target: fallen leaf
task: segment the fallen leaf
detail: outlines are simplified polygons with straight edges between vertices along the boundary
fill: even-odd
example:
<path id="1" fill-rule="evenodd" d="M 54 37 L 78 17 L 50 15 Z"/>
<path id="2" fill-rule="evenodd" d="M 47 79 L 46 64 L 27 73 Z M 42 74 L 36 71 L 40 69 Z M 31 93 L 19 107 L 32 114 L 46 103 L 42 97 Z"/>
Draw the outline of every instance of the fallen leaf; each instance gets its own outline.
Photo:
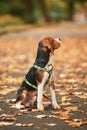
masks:
<path id="1" fill-rule="evenodd" d="M 68 107 L 64 108 L 69 111 L 77 111 L 78 107 L 74 106 L 76 107 L 73 106 Z"/>
<path id="2" fill-rule="evenodd" d="M 67 123 L 73 127 L 79 127 L 84 123 L 81 121 L 71 121 Z"/>
<path id="3" fill-rule="evenodd" d="M 57 118 L 59 118 L 63 120 L 66 120 L 70 119 L 70 112 L 69 114 L 70 111 L 64 109 L 63 111 L 63 109 L 55 112 L 51 112 L 57 115 L 58 114 Z"/>
<path id="4" fill-rule="evenodd" d="M 54 123 L 50 123 L 46 125 L 50 126 L 56 126 L 58 124 Z"/>
<path id="5" fill-rule="evenodd" d="M 62 102 L 71 101 L 71 98 L 67 96 L 63 96 L 62 98 Z"/>
<path id="6" fill-rule="evenodd" d="M 63 106 L 72 105 L 71 102 L 62 102 L 61 105 Z"/>
<path id="7" fill-rule="evenodd" d="M 87 125 L 87 121 L 83 121 L 83 124 L 81 125 Z"/>
<path id="8" fill-rule="evenodd" d="M 82 122 L 82 119 L 73 119 L 73 121 L 78 122 Z"/>
<path id="9" fill-rule="evenodd" d="M 32 112 L 38 112 L 38 109 L 32 109 Z"/>
<path id="10" fill-rule="evenodd" d="M 46 118 L 48 116 L 46 115 L 38 115 L 34 117 L 41 119 L 42 118 Z"/>
<path id="11" fill-rule="evenodd" d="M 17 119 L 14 117 L 3 117 L 2 120 L 5 121 L 15 121 Z"/>
<path id="12" fill-rule="evenodd" d="M 9 126 L 15 124 L 12 122 L 6 122 L 2 121 L 1 123 L 0 121 L 0 126 Z"/>
<path id="13" fill-rule="evenodd" d="M 29 114 L 29 112 L 27 108 L 25 109 L 20 109 L 20 113 L 25 114 Z"/>
<path id="14" fill-rule="evenodd" d="M 70 115 L 65 115 L 67 114 L 58 116 L 60 119 L 65 120 L 69 120 L 70 119 Z"/>
<path id="15" fill-rule="evenodd" d="M 71 83 L 75 83 L 77 81 L 74 79 L 68 79 L 68 82 Z"/>
<path id="16" fill-rule="evenodd" d="M 5 114 L 1 114 L 0 117 L 14 117 L 14 115 Z"/>
<path id="17" fill-rule="evenodd" d="M 1 98 L 0 101 L 0 103 L 3 103 L 5 100 Z"/>
<path id="18" fill-rule="evenodd" d="M 16 123 L 15 126 L 21 126 L 26 127 L 30 127 L 34 125 L 33 123 Z"/>
<path id="19" fill-rule="evenodd" d="M 68 93 L 64 90 L 62 91 L 61 92 L 60 90 L 59 95 L 66 95 Z"/>
<path id="20" fill-rule="evenodd" d="M 79 96 L 77 95 L 82 95 L 83 93 L 84 92 L 79 92 L 77 91 L 73 93 L 74 95 Z"/>
<path id="21" fill-rule="evenodd" d="M 87 99 L 87 94 L 82 94 L 84 95 L 82 95 L 77 96 L 83 99 Z"/>

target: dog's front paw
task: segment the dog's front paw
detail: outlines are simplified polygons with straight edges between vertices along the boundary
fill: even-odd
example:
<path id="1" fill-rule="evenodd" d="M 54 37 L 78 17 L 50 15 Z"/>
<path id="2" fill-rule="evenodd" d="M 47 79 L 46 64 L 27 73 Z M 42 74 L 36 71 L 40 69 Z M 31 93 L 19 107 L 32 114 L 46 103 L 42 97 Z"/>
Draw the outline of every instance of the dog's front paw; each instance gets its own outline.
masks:
<path id="1" fill-rule="evenodd" d="M 21 109 L 25 108 L 25 106 L 23 104 L 22 106 L 20 102 L 18 103 L 16 103 L 16 108 Z"/>
<path id="2" fill-rule="evenodd" d="M 61 109 L 60 105 L 56 104 L 58 103 L 53 103 L 52 105 L 54 109 Z"/>
<path id="3" fill-rule="evenodd" d="M 38 111 L 44 111 L 44 109 L 43 104 L 37 104 L 37 107 Z"/>

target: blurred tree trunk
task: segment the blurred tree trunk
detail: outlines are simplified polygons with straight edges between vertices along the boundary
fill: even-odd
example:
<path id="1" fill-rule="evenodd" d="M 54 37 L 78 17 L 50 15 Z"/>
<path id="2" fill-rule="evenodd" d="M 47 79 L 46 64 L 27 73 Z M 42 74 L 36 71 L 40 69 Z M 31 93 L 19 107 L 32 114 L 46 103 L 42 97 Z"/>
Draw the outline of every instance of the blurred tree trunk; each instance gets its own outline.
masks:
<path id="1" fill-rule="evenodd" d="M 24 17 L 26 22 L 29 23 L 35 23 L 34 12 L 35 8 L 34 5 L 34 1 L 32 0 L 22 0 L 22 2 L 24 6 Z"/>
<path id="2" fill-rule="evenodd" d="M 74 8 L 75 1 L 73 0 L 68 0 L 67 2 L 68 10 L 67 8 L 68 14 L 68 19 L 72 21 L 73 20 Z"/>
<path id="3" fill-rule="evenodd" d="M 38 0 L 38 2 L 40 6 L 42 12 L 46 22 L 50 22 L 50 18 L 48 12 L 47 6 L 46 5 L 45 0 Z"/>

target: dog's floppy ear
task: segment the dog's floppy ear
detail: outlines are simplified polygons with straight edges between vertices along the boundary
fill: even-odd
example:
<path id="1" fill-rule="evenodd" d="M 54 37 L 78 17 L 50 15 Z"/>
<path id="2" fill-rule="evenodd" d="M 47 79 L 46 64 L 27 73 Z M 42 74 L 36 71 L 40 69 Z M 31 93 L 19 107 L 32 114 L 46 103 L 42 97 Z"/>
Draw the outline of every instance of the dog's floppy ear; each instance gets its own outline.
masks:
<path id="1" fill-rule="evenodd" d="M 57 38 L 58 39 L 55 39 L 51 37 L 45 37 L 44 39 L 43 37 L 42 43 L 44 47 L 44 50 L 47 51 L 51 52 L 51 54 L 54 54 L 54 50 L 59 48 L 61 45 L 61 40 Z"/>
<path id="2" fill-rule="evenodd" d="M 54 54 L 54 49 L 52 45 L 51 46 L 51 42 L 52 38 L 51 40 L 48 36 L 46 39 L 45 37 L 42 41 L 43 49 L 45 51 L 52 52 L 50 53 Z"/>
<path id="3" fill-rule="evenodd" d="M 44 47 L 47 51 L 52 53 L 53 55 L 54 53 L 54 51 L 50 44 L 45 45 Z"/>

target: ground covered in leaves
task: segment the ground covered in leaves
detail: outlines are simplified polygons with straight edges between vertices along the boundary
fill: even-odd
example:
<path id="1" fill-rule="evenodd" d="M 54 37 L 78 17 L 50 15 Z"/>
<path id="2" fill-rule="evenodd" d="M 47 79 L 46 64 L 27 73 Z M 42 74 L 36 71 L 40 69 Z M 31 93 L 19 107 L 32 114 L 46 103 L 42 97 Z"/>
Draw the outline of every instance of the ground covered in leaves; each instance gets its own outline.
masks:
<path id="1" fill-rule="evenodd" d="M 59 27 L 59 26 L 55 28 L 39 28 L 35 30 L 16 33 L 9 33 L 0 37 L 0 130 L 10 130 L 8 129 L 17 130 L 32 130 L 58 130 L 87 130 L 87 45 L 86 28 L 74 26 L 72 25 L 68 25 L 64 28 L 66 28 L 70 27 L 69 30 L 70 31 L 66 30 L 63 31 L 63 26 Z M 51 105 L 48 101 L 44 100 L 45 110 L 44 112 L 38 112 L 36 108 L 29 109 L 19 110 L 15 108 L 15 105 L 10 104 L 9 101 L 10 99 L 14 99 L 16 94 L 17 89 L 19 88 L 24 77 L 24 76 L 33 63 L 35 59 L 38 42 L 40 38 L 49 35 L 56 37 L 58 36 L 61 37 L 63 44 L 60 49 L 55 52 L 54 61 L 54 68 L 56 80 L 56 88 L 57 100 L 61 106 L 61 110 L 54 110 Z M 46 94 L 50 97 L 49 93 Z M 61 33 L 59 33 L 61 29 L 62 29 Z M 75 32 L 73 32 L 74 30 L 75 28 Z"/>

